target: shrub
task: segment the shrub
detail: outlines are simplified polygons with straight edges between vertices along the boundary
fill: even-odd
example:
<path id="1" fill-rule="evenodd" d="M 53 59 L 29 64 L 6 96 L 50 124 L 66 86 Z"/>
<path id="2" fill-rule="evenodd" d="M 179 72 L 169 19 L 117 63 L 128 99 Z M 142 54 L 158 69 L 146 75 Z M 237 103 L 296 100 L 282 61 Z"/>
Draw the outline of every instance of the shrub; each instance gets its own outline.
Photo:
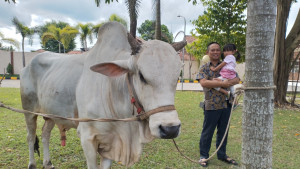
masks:
<path id="1" fill-rule="evenodd" d="M 13 73 L 13 66 L 9 63 L 6 70 L 7 70 L 7 74 L 8 72 L 11 76 Z"/>

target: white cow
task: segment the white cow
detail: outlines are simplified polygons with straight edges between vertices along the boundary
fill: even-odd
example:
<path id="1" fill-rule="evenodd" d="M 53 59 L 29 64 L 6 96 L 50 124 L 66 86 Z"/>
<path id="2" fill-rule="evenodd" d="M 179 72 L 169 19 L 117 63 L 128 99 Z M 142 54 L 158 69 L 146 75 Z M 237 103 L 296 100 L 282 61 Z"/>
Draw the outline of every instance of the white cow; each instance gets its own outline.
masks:
<path id="1" fill-rule="evenodd" d="M 172 46 L 159 40 L 148 41 L 141 45 L 127 33 L 126 29 L 121 24 L 114 22 L 110 22 L 101 27 L 98 34 L 98 41 L 90 51 L 80 55 L 64 55 L 49 53 L 38 54 L 26 68 L 21 72 L 21 95 L 23 108 L 27 110 L 66 117 L 93 118 L 128 118 L 137 114 L 137 110 L 132 106 L 126 78 L 128 75 L 136 99 L 146 112 L 165 105 L 174 105 L 174 99 L 177 81 L 182 64 L 174 48 L 180 49 L 187 43 L 182 43 Z M 43 166 L 47 168 L 54 168 L 50 160 L 49 149 L 49 140 L 51 131 L 56 123 L 60 130 L 63 144 L 65 139 L 65 131 L 71 128 L 77 128 L 86 158 L 88 169 L 98 168 L 97 159 L 97 152 L 101 155 L 100 168 L 110 168 L 112 160 L 120 162 L 128 167 L 137 162 L 141 154 L 143 143 L 147 143 L 155 138 L 161 138 L 165 139 L 178 137 L 180 130 L 180 122 L 176 110 L 168 110 L 151 115 L 147 120 L 130 122 L 82 122 L 78 123 L 71 121 L 49 118 L 45 118 L 42 134 L 43 149 L 44 153 Z M 36 138 L 36 115 L 25 114 L 28 134 L 27 138 L 28 142 L 30 159 L 28 168 L 36 168 L 36 163 L 34 157 L 34 146 Z"/>

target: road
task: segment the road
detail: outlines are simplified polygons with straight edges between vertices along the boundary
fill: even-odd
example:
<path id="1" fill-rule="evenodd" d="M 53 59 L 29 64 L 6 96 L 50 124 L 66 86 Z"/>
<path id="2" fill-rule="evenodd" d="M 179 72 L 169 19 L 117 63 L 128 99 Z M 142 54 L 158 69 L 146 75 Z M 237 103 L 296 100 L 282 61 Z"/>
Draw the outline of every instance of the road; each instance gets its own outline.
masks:
<path id="1" fill-rule="evenodd" d="M 177 90 L 194 91 L 203 91 L 203 89 L 199 83 L 178 83 L 176 89 Z M 1 87 L 7 87 L 16 88 L 20 88 L 20 80 L 3 80 L 1 84 Z M 292 82 L 289 82 L 288 91 L 289 93 L 292 89 L 292 85 L 294 85 L 293 88 L 294 90 L 296 83 L 292 84 Z M 300 92 L 300 83 L 298 83 L 298 86 L 297 91 Z M 241 86 L 241 84 L 237 84 L 239 85 L 235 85 L 235 88 Z"/>

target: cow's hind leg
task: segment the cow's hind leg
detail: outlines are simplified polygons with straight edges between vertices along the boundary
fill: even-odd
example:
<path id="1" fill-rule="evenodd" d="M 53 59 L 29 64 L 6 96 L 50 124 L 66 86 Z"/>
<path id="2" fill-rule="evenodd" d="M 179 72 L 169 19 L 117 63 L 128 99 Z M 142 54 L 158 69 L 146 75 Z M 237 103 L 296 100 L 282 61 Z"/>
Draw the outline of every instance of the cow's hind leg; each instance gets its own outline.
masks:
<path id="1" fill-rule="evenodd" d="M 43 150 L 43 156 L 44 154 L 43 163 L 43 167 L 46 169 L 54 169 L 54 167 L 51 162 L 50 158 L 49 147 L 49 142 L 51 134 L 51 132 L 55 125 L 54 121 L 48 118 L 44 118 L 45 122 L 42 129 L 42 134 Z"/>
<path id="2" fill-rule="evenodd" d="M 112 160 L 102 157 L 101 158 L 100 165 L 100 169 L 110 169 L 111 168 Z"/>
<path id="3" fill-rule="evenodd" d="M 34 156 L 34 149 L 36 138 L 37 119 L 37 116 L 35 115 L 29 114 L 25 114 L 25 118 L 27 127 L 27 139 L 29 150 L 29 161 L 28 168 L 31 169 L 36 169 L 36 162 Z"/>

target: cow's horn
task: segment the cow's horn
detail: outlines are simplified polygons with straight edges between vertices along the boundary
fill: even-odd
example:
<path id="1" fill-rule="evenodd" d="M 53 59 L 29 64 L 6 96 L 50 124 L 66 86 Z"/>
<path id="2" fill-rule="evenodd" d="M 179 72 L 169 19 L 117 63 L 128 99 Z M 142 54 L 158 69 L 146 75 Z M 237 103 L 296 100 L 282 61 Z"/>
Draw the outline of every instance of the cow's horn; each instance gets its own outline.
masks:
<path id="1" fill-rule="evenodd" d="M 139 42 L 129 33 L 127 33 L 128 35 L 128 41 L 131 47 L 132 53 L 130 54 L 135 55 L 137 53 L 138 53 L 139 50 L 141 46 Z"/>
<path id="2" fill-rule="evenodd" d="M 175 50 L 178 51 L 184 47 L 186 44 L 187 46 L 187 41 L 185 40 L 182 41 L 173 43 L 172 45 Z"/>

